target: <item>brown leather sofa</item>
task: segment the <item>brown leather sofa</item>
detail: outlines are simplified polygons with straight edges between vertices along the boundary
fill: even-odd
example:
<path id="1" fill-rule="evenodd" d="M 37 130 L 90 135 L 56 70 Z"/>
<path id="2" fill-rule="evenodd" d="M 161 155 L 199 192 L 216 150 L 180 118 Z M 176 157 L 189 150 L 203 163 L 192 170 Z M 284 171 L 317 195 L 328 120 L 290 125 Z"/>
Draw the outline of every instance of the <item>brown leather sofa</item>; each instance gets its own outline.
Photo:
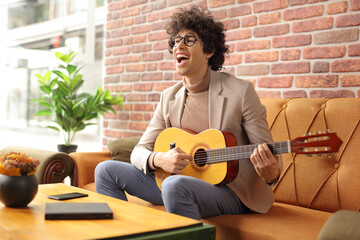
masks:
<path id="1" fill-rule="evenodd" d="M 281 239 L 285 240 L 294 239 L 303 240 L 318 239 L 338 239 L 334 236 L 340 232 L 328 233 L 333 229 L 332 225 L 328 226 L 326 233 L 319 234 L 321 229 L 331 216 L 336 227 L 339 216 L 334 213 L 340 210 L 349 210 L 358 219 L 354 222 L 359 223 L 360 215 L 356 213 L 360 211 L 360 99 L 351 98 L 317 99 L 297 98 L 293 99 L 260 99 L 267 109 L 267 120 L 275 142 L 295 138 L 309 132 L 322 132 L 328 129 L 337 133 L 343 142 L 338 152 L 333 154 L 329 157 L 325 155 L 309 157 L 305 155 L 288 153 L 283 155 L 284 168 L 278 183 L 274 188 L 276 201 L 268 213 L 264 214 L 227 215 L 209 218 L 202 221 L 216 226 L 216 239 Z M 112 152 L 80 153 L 69 154 L 75 161 L 73 184 L 79 187 L 94 191 L 94 169 L 99 162 L 116 157 L 121 150 L 116 151 L 110 148 Z M 118 140 L 117 144 L 122 146 L 125 152 L 121 159 L 129 162 L 128 157 L 137 139 L 132 137 L 130 145 L 125 138 Z M 131 196 L 129 200 L 140 204 L 155 207 L 149 203 Z M 347 232 L 346 239 L 355 238 L 360 236 Z M 156 207 L 164 210 L 164 207 Z M 352 229 L 359 229 L 357 226 Z"/>

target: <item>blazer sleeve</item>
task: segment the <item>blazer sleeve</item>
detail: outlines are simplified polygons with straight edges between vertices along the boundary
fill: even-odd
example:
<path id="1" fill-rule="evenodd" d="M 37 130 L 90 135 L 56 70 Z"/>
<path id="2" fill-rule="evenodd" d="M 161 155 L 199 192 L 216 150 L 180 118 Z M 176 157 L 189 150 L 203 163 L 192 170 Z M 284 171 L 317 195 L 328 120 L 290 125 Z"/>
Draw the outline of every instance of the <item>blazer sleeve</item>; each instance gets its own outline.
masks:
<path id="1" fill-rule="evenodd" d="M 249 139 L 250 143 L 255 144 L 260 144 L 266 142 L 273 142 L 272 136 L 270 132 L 266 118 L 266 108 L 261 102 L 252 84 L 248 84 L 247 88 L 245 89 L 243 103 L 242 107 L 243 111 L 242 121 L 242 125 Z M 279 155 L 279 161 L 278 163 L 280 171 L 282 171 L 283 165 L 281 155 Z"/>
<path id="2" fill-rule="evenodd" d="M 162 93 L 158 104 L 154 113 L 154 115 L 147 128 L 138 143 L 132 151 L 130 159 L 132 164 L 137 168 L 147 174 L 151 171 L 148 166 L 148 159 L 150 155 L 153 151 L 155 142 L 157 137 L 160 133 L 162 131 L 166 128 L 166 121 L 163 113 L 164 111 L 164 98 Z"/>
<path id="3" fill-rule="evenodd" d="M 250 143 L 255 144 L 259 144 L 265 142 L 271 142 L 273 141 L 271 133 L 270 133 L 266 119 L 266 110 L 265 106 L 261 103 L 259 98 L 256 93 L 254 87 L 249 83 L 244 91 L 244 95 L 242 103 L 242 126 L 246 133 L 249 139 Z"/>

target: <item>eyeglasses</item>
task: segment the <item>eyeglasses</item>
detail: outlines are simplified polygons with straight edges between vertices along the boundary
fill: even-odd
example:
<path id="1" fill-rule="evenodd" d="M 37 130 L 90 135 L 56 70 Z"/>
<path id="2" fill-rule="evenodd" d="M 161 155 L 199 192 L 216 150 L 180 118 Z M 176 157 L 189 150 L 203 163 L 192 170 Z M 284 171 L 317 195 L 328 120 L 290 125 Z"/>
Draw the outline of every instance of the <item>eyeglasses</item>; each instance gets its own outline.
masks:
<path id="1" fill-rule="evenodd" d="M 188 33 L 183 37 L 179 36 L 181 35 L 174 36 L 170 38 L 170 45 L 173 47 L 177 47 L 180 43 L 183 39 L 184 40 L 184 44 L 189 47 L 193 46 L 198 40 L 193 33 Z"/>

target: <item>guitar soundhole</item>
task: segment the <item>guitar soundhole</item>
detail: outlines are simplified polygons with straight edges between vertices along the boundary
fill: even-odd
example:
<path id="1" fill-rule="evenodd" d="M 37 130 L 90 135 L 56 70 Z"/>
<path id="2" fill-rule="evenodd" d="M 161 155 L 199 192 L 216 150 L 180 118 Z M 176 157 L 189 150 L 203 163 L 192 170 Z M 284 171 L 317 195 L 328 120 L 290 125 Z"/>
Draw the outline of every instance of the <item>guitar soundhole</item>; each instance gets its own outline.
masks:
<path id="1" fill-rule="evenodd" d="M 207 154 L 205 150 L 203 149 L 198 149 L 195 153 L 194 158 L 194 162 L 197 166 L 202 167 L 206 165 L 207 159 Z"/>

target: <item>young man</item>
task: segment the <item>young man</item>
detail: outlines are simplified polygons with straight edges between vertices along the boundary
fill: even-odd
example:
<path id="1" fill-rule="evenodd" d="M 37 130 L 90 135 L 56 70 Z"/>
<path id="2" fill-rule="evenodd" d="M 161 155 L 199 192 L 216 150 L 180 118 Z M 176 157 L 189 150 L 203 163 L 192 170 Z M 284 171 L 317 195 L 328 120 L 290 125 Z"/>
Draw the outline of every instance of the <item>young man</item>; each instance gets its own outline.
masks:
<path id="1" fill-rule="evenodd" d="M 167 31 L 170 36 L 169 43 L 169 51 L 173 56 L 177 73 L 183 77 L 181 82 L 165 90 L 162 94 L 153 118 L 138 144 L 134 149 L 131 156 L 131 164 L 115 161 L 107 161 L 98 165 L 95 172 L 96 189 L 100 193 L 127 201 L 124 191 L 155 204 L 164 205 L 169 212 L 197 219 L 226 214 L 236 214 L 247 213 L 250 209 L 256 212 L 263 213 L 268 211 L 274 200 L 272 189 L 269 185 L 277 180 L 282 169 L 282 162 L 280 157 L 272 154 L 266 143 L 273 141 L 265 118 L 266 108 L 261 104 L 252 84 L 247 81 L 239 79 L 229 74 L 218 72 L 224 62 L 224 55 L 228 52 L 228 48 L 225 44 L 225 31 L 222 23 L 215 21 L 213 17 L 197 8 L 176 12 L 167 26 Z M 197 178 L 181 175 L 182 171 L 191 161 L 192 157 L 183 151 L 180 147 L 176 147 L 166 152 L 154 152 L 154 144 L 158 135 L 165 129 L 170 127 L 188 129 L 198 133 L 210 128 L 230 131 L 235 136 L 238 145 L 253 144 L 258 144 L 249 160 L 239 161 L 239 170 L 235 180 L 228 184 L 213 185 Z M 164 180 L 160 190 L 155 182 L 154 171 L 161 168 L 172 175 Z"/>

